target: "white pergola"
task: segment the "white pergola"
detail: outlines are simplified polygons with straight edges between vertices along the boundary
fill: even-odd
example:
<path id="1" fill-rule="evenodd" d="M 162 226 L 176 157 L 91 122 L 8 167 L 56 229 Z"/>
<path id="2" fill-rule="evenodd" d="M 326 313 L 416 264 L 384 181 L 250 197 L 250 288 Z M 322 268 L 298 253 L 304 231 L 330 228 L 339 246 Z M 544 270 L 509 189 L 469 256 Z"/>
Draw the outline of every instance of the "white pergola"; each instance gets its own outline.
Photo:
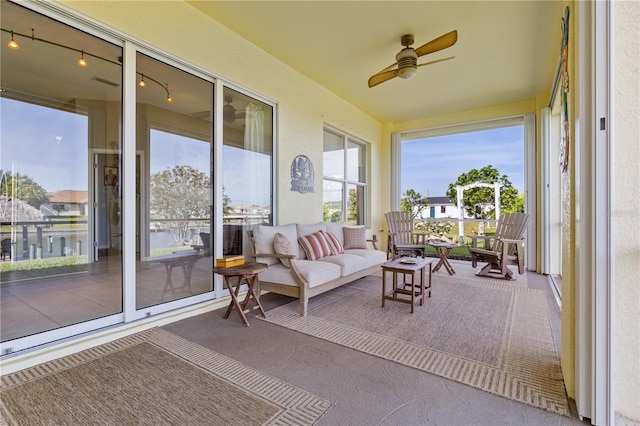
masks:
<path id="1" fill-rule="evenodd" d="M 498 183 L 491 184 L 485 183 L 477 182 L 470 184 L 456 187 L 457 191 L 457 201 L 459 212 L 459 220 L 458 224 L 459 228 L 459 245 L 464 241 L 464 217 L 463 196 L 464 190 L 479 187 L 494 187 L 495 207 L 495 213 L 496 221 L 500 216 L 500 188 L 502 185 Z"/>

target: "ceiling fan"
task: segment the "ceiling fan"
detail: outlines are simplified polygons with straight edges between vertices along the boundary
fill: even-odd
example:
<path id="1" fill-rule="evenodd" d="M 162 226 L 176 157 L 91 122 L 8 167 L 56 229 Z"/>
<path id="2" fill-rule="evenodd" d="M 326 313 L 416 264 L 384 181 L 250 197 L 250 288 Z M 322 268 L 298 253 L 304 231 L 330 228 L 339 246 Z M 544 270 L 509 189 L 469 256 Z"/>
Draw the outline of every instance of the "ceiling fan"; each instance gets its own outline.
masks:
<path id="1" fill-rule="evenodd" d="M 368 85 L 370 88 L 396 77 L 407 79 L 412 77 L 416 72 L 418 67 L 432 64 L 455 58 L 451 57 L 436 60 L 417 65 L 417 59 L 422 56 L 431 53 L 445 49 L 454 45 L 457 40 L 457 30 L 453 30 L 415 49 L 410 47 L 414 42 L 414 36 L 410 34 L 402 36 L 401 43 L 405 48 L 400 51 L 396 56 L 396 62 L 369 78 Z M 397 66 L 397 69 L 392 69 Z"/>
<path id="2" fill-rule="evenodd" d="M 237 119 L 245 119 L 245 113 L 241 111 L 237 112 L 236 108 L 231 104 L 233 101 L 233 97 L 225 94 L 224 99 L 225 104 L 223 107 L 223 121 L 229 123 L 233 123 Z"/>

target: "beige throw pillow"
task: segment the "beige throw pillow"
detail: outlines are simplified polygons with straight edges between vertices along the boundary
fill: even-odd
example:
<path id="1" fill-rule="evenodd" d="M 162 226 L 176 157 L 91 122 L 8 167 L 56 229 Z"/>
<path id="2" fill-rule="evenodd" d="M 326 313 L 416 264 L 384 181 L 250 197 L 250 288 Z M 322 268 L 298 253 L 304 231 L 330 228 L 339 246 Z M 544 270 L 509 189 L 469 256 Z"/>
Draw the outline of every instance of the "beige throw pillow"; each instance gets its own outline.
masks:
<path id="1" fill-rule="evenodd" d="M 344 250 L 353 249 L 367 249 L 366 234 L 366 229 L 363 227 L 343 227 L 344 241 Z"/>
<path id="2" fill-rule="evenodd" d="M 295 255 L 295 248 L 291 242 L 286 236 L 281 233 L 276 233 L 274 240 L 274 250 L 276 254 Z M 291 267 L 289 259 L 281 259 L 280 260 L 282 264 L 288 268 Z"/>

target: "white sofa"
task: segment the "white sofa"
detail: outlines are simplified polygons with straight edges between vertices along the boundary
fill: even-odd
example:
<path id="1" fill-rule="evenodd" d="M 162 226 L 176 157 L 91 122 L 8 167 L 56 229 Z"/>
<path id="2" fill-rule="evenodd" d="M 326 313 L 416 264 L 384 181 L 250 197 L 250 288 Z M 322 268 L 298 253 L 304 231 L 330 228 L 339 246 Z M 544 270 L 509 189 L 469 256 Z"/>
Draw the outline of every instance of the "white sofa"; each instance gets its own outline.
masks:
<path id="1" fill-rule="evenodd" d="M 275 226 L 259 225 L 247 233 L 251 256 L 257 262 L 269 264 L 268 269 L 258 275 L 260 291 L 267 291 L 299 298 L 301 306 L 301 315 L 306 316 L 309 298 L 380 270 L 380 265 L 387 260 L 386 253 L 377 249 L 375 240 L 365 240 L 363 228 L 349 227 L 345 221 L 336 223 L 294 224 Z M 333 234 L 344 249 L 344 253 L 330 255 L 314 260 L 307 259 L 305 252 L 298 241 L 298 237 L 314 234 L 321 230 Z M 292 244 L 293 254 L 277 254 L 273 244 L 277 233 L 284 235 Z M 353 235 L 358 235 L 358 242 L 354 244 Z M 373 248 L 367 248 L 367 242 L 371 243 Z M 347 246 L 344 236 L 347 232 Z M 343 228 L 350 228 L 346 232 Z M 290 263 L 289 267 L 284 265 Z"/>

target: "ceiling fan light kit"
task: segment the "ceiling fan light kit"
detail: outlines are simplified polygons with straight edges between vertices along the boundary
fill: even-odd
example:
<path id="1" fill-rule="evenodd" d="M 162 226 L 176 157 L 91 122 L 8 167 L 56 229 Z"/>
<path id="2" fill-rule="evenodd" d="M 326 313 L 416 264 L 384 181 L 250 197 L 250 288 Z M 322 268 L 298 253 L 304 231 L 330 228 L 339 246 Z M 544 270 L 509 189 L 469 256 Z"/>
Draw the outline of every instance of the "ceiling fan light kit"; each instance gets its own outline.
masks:
<path id="1" fill-rule="evenodd" d="M 414 50 L 410 48 L 405 48 L 396 55 L 396 59 L 398 66 L 398 77 L 405 79 L 410 78 L 416 74 L 417 70 L 417 59 L 418 57 Z"/>
<path id="2" fill-rule="evenodd" d="M 414 42 L 414 36 L 410 34 L 402 36 L 401 43 L 405 48 L 400 51 L 396 56 L 396 62 L 368 79 L 368 85 L 370 88 L 396 77 L 404 79 L 409 79 L 415 75 L 418 67 L 432 64 L 446 60 L 453 59 L 452 57 L 436 60 L 421 64 L 417 63 L 418 58 L 424 55 L 442 50 L 452 46 L 457 42 L 457 30 L 453 30 L 423 45 L 416 49 L 410 47 Z"/>

